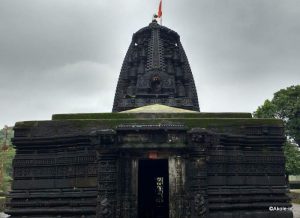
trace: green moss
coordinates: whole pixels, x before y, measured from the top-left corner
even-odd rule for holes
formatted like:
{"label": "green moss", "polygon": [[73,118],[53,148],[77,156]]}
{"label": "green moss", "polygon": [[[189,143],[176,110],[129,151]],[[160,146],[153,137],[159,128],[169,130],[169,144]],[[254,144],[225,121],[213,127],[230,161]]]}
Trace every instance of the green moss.
{"label": "green moss", "polygon": [[[105,113],[103,114],[89,114],[76,116],[70,115],[56,115],[53,121],[33,121],[21,122],[17,123],[16,128],[27,128],[40,126],[44,125],[56,127],[63,125],[64,126],[68,126],[76,128],[114,128],[122,124],[183,124],[190,128],[198,127],[203,128],[224,128],[231,127],[254,126],[278,126],[282,127],[284,123],[280,120],[274,119],[264,119],[242,118],[207,118],[190,116],[196,114],[185,114],[185,117],[180,116],[180,113],[173,116],[168,116],[169,114],[158,114],[161,116],[151,116],[147,113],[147,117],[139,116],[135,114],[128,114],[112,113]],[[99,119],[90,119],[95,117],[95,116]],[[81,118],[79,119],[71,119],[73,118]],[[84,117],[86,119],[81,119]]]}
{"label": "green moss", "polygon": [[152,118],[150,119],[157,118],[251,118],[251,114],[249,113],[88,113],[84,114],[55,114],[52,116],[52,120],[61,120],[88,119],[113,119],[144,118]]}
{"label": "green moss", "polygon": [[68,125],[80,128],[94,127],[109,128],[114,128],[122,124],[183,124],[190,128],[196,127],[205,128],[214,127],[218,128],[219,127],[242,126],[281,126],[283,125],[281,120],[271,119],[245,119],[223,118],[164,118],[148,119],[144,118],[130,118],[126,119],[100,119],[94,120],[96,119],[72,120],[65,120],[61,121],[57,120],[53,121],[49,121],[47,122],[60,123],[68,123]]}
{"label": "green moss", "polygon": [[18,129],[16,128],[26,128],[31,127],[38,126],[38,123],[43,121],[23,121],[21,122],[17,122],[14,127],[14,128]]}

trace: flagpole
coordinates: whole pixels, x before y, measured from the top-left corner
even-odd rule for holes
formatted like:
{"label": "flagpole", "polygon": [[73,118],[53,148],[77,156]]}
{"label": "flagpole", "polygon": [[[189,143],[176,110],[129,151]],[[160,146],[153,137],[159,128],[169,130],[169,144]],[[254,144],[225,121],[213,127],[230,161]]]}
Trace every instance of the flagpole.
{"label": "flagpole", "polygon": [[162,25],[162,14],[163,16],[162,9],[162,0],[160,0],[158,10],[157,15],[160,20],[160,25]]}
{"label": "flagpole", "polygon": [[[163,15],[162,13],[160,20],[160,25],[162,26]],[[162,0],[161,1],[161,11],[162,9]]]}

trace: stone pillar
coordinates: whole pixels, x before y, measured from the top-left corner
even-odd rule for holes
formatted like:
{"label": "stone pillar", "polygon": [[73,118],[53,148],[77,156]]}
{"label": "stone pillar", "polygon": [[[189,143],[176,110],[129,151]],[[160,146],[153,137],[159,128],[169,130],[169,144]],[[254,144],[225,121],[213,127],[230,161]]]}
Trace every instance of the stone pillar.
{"label": "stone pillar", "polygon": [[102,130],[91,132],[90,137],[91,144],[95,146],[97,154],[97,167],[98,165],[97,174],[97,194],[96,217],[99,218],[116,218],[119,212],[119,208],[117,204],[118,176],[118,172],[119,152],[117,148],[116,131],[109,129],[107,130]]}
{"label": "stone pillar", "polygon": [[96,217],[99,218],[115,218],[118,212],[117,203],[117,179],[118,165],[117,154],[114,152],[106,152],[102,150],[98,151],[97,159],[98,163],[98,188]]}
{"label": "stone pillar", "polygon": [[176,155],[169,158],[169,196],[170,218],[181,218],[182,216],[182,212],[184,207],[183,202],[184,190],[185,166],[185,162],[181,156]]}
{"label": "stone pillar", "polygon": [[134,178],[135,177],[134,173],[134,169],[133,169],[136,162],[134,161],[132,157],[128,156],[122,156],[119,163],[120,169],[119,179],[118,180],[120,185],[119,186],[119,192],[118,197],[119,195],[120,214],[119,217],[122,218],[136,218],[137,216],[136,200],[137,196],[134,193],[134,186],[135,186],[133,177]]}
{"label": "stone pillar", "polygon": [[185,187],[186,191],[185,200],[185,218],[194,218],[207,217],[208,212],[207,199],[208,198],[207,193],[207,149],[213,136],[211,133],[204,129],[193,129],[188,132],[188,154],[186,164],[186,174],[187,180]]}
{"label": "stone pillar", "polygon": [[205,217],[207,210],[207,172],[205,152],[200,148],[194,147],[189,150],[189,157],[186,166],[187,181],[186,186],[186,199],[188,203],[186,206],[187,211],[186,212],[187,217],[192,218],[196,218]]}

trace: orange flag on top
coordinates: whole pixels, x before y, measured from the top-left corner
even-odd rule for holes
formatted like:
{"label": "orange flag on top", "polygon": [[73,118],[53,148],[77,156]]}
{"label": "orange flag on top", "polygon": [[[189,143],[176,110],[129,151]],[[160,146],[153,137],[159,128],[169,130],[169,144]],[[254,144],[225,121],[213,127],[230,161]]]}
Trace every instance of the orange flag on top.
{"label": "orange flag on top", "polygon": [[161,19],[162,13],[162,0],[160,0],[160,2],[157,15],[159,19],[160,17]]}

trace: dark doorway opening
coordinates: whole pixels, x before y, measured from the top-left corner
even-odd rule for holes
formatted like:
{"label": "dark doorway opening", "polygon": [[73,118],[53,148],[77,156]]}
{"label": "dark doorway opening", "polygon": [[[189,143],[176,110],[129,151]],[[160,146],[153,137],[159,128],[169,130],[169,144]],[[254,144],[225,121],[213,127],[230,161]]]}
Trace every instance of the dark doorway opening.
{"label": "dark doorway opening", "polygon": [[168,164],[168,160],[164,159],[159,160],[139,160],[138,179],[138,218],[169,218],[169,185]]}

